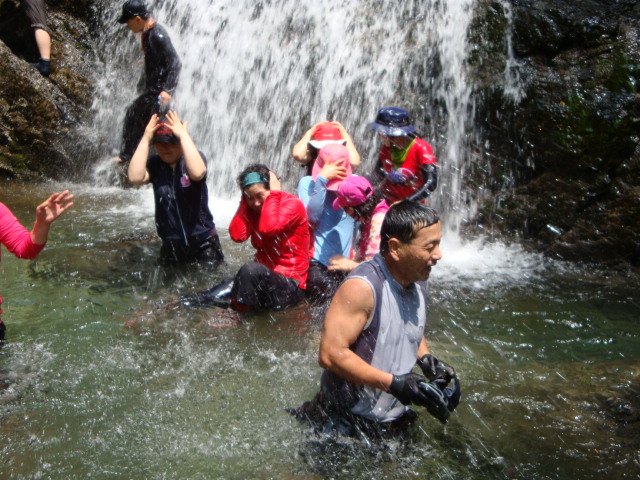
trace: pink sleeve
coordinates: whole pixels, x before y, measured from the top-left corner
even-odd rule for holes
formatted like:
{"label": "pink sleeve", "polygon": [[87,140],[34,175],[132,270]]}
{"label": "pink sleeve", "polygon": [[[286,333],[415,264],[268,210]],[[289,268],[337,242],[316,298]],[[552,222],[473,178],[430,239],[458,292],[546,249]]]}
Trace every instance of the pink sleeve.
{"label": "pink sleeve", "polygon": [[379,252],[381,239],[380,232],[381,234],[381,228],[386,212],[385,210],[374,214],[371,218],[371,225],[365,249],[365,258],[361,260],[369,260],[375,256]]}
{"label": "pink sleeve", "polygon": [[0,203],[0,243],[4,244],[9,252],[13,253],[16,257],[26,259],[32,259],[36,257],[45,246],[36,244],[32,241],[30,232],[25,229],[11,212],[4,204]]}

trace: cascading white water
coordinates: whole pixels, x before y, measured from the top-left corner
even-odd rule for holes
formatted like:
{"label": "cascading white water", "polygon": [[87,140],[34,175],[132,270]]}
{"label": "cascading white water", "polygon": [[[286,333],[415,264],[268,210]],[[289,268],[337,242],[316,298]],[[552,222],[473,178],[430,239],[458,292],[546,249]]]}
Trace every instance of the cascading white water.
{"label": "cascading white water", "polygon": [[[467,78],[466,66],[469,50],[467,38],[478,0],[396,2],[389,0],[300,2],[295,0],[243,1],[164,0],[150,3],[155,19],[167,28],[184,65],[173,106],[190,124],[191,135],[209,160],[209,187],[215,216],[219,200],[236,201],[235,175],[248,163],[265,162],[284,179],[284,187],[292,192],[303,172],[290,157],[291,148],[309,127],[322,119],[339,120],[351,134],[363,160],[362,172],[373,168],[379,143],[374,133],[365,129],[381,106],[395,105],[408,109],[423,137],[433,145],[440,168],[440,184],[430,203],[446,216],[448,229],[457,236],[458,225],[474,213],[473,197],[462,190],[473,126],[472,85]],[[104,68],[94,105],[97,130],[113,132],[108,144],[115,149],[119,140],[124,110],[136,95],[135,88],[142,69],[139,42],[124,26],[116,23],[121,7],[105,1],[96,4]],[[230,216],[225,205],[222,223]],[[106,159],[99,170],[110,169]]]}

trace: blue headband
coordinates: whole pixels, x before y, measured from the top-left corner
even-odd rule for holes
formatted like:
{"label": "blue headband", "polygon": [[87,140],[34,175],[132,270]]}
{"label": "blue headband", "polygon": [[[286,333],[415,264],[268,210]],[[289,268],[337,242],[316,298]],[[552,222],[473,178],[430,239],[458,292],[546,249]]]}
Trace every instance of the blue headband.
{"label": "blue headband", "polygon": [[258,183],[264,183],[268,185],[270,183],[258,172],[249,172],[245,177],[242,183],[242,190],[250,185]]}

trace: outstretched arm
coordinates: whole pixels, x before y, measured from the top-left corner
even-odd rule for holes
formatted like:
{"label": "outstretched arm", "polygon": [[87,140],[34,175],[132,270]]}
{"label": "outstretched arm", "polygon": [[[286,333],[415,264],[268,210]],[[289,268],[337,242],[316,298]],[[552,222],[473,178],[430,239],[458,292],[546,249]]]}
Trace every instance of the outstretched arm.
{"label": "outstretched arm", "polygon": [[61,214],[73,205],[73,201],[74,195],[69,193],[69,190],[66,190],[61,193],[55,193],[44,202],[37,206],[36,211],[36,219],[30,234],[33,242],[38,245],[44,245],[47,241],[51,223],[57,219]]}

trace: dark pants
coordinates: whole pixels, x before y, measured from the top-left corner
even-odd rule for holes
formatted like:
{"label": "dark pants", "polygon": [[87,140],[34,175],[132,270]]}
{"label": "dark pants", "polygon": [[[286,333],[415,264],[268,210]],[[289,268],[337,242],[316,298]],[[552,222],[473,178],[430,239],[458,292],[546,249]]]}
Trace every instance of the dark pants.
{"label": "dark pants", "polygon": [[305,291],[298,286],[298,282],[279,273],[273,271],[267,267],[257,262],[250,262],[242,266],[234,278],[234,284],[231,293],[231,298],[242,306],[254,309],[279,309],[297,303],[305,297]]}
{"label": "dark pants", "polygon": [[48,32],[50,31],[47,25],[45,5],[43,0],[22,0],[22,7],[30,22],[30,26],[33,28],[39,28]]}
{"label": "dark pants", "polygon": [[349,273],[340,271],[329,271],[326,266],[312,258],[309,265],[307,284],[307,297],[314,302],[319,302],[331,299],[339,286]]}
{"label": "dark pants", "polygon": [[349,409],[336,405],[329,400],[325,394],[321,391],[310,401],[303,403],[302,407],[286,409],[288,412],[300,421],[308,423],[317,433],[354,437],[365,437],[371,440],[386,439],[406,436],[406,432],[411,428],[417,418],[417,413],[410,409],[400,418],[390,422],[379,423],[354,414]]}
{"label": "dark pants", "polygon": [[217,233],[201,242],[193,241],[187,246],[180,242],[163,240],[160,255],[161,262],[165,264],[172,264],[195,261],[198,262],[209,262],[216,265],[224,261],[224,257]]}
{"label": "dark pants", "polygon": [[126,111],[122,133],[122,141],[119,156],[123,161],[128,162],[133,155],[144,133],[144,131],[152,115],[159,112],[158,93],[150,93],[148,92],[141,95],[128,107]]}

